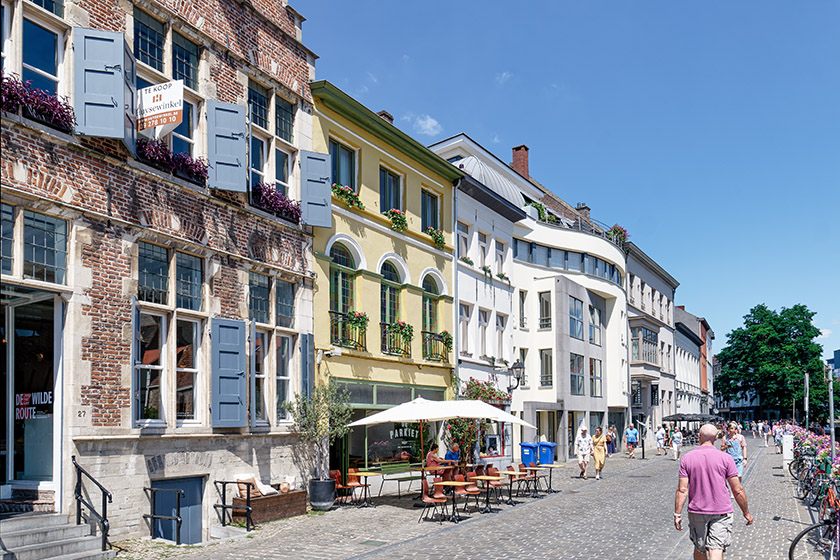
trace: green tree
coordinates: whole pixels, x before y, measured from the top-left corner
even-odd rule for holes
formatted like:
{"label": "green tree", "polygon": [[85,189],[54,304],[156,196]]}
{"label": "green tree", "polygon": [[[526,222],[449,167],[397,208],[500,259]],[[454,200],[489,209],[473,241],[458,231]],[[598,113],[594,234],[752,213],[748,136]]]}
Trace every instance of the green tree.
{"label": "green tree", "polygon": [[320,480],[327,480],[329,468],[329,446],[337,439],[345,436],[350,431],[348,426],[352,412],[349,402],[350,396],[348,391],[339,388],[336,382],[331,377],[328,383],[316,386],[309,396],[305,397],[298,393],[293,401],[285,404],[293,419],[297,430],[303,440],[315,445],[316,454],[316,474]]}
{"label": "green tree", "polygon": [[721,373],[715,380],[715,391],[728,399],[746,398],[750,395],[758,395],[762,409],[802,410],[805,390],[805,373],[810,373],[810,405],[812,419],[827,417],[828,387],[823,377],[822,348],[815,340],[821,333],[814,325],[812,320],[815,314],[804,305],[798,304],[777,312],[760,303],[744,316],[744,325],[729,333],[727,344],[716,357],[721,364]]}

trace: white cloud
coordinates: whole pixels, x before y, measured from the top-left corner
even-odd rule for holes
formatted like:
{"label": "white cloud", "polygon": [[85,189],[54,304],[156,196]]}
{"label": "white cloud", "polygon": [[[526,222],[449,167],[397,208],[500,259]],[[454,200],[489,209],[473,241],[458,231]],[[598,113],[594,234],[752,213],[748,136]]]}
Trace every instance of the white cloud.
{"label": "white cloud", "polygon": [[498,134],[494,134],[492,138],[492,142],[496,144],[500,143],[501,141],[501,139],[499,135]]}
{"label": "white cloud", "polygon": [[495,79],[498,84],[503,85],[513,77],[513,74],[509,72],[505,71],[496,75]]}
{"label": "white cloud", "polygon": [[433,136],[442,132],[443,128],[438,121],[429,115],[424,114],[419,116],[414,120],[413,127],[414,131],[423,135]]}
{"label": "white cloud", "polygon": [[821,334],[815,338],[819,339],[826,339],[830,337],[833,331],[830,329],[821,329]]}
{"label": "white cloud", "polygon": [[404,54],[402,55],[402,59],[404,63],[408,63],[411,59],[410,55]]}
{"label": "white cloud", "polygon": [[374,84],[378,84],[379,82],[378,78],[373,73],[369,72],[366,74],[368,75],[368,79]]}

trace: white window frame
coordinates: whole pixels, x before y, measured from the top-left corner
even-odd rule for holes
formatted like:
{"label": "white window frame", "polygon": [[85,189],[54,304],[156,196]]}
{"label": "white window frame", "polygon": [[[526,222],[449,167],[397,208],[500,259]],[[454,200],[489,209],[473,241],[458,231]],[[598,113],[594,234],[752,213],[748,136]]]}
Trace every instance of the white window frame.
{"label": "white window frame", "polygon": [[478,317],[479,333],[480,355],[483,356],[488,356],[487,351],[487,328],[489,324],[490,310],[479,309]]}
{"label": "white window frame", "polygon": [[458,258],[469,257],[470,241],[470,226],[462,221],[458,221],[456,227],[458,239]]}
{"label": "white window frame", "polygon": [[[9,27],[9,50],[7,51],[6,62],[9,62],[10,55],[15,56],[15,42],[20,43],[20,58],[15,57],[13,67],[5,66],[7,73],[16,73],[21,76],[24,68],[23,55],[23,20],[28,20],[52,32],[56,33],[57,37],[56,46],[56,70],[57,74],[53,76],[33,67],[26,68],[49,79],[55,79],[57,83],[57,89],[56,93],[60,96],[69,96],[69,86],[65,77],[65,66],[67,43],[67,35],[70,30],[63,20],[54,14],[30,2],[23,1],[16,6],[22,8],[22,18],[17,28]],[[17,41],[12,38],[15,34]]]}
{"label": "white window frame", "polygon": [[[262,337],[263,343],[261,362],[256,355],[254,358],[255,367],[259,365],[259,375],[256,368],[253,372],[255,393],[252,397],[254,416],[256,425],[263,426],[268,425],[270,416],[268,395],[267,380],[269,376],[270,361],[269,356],[273,355],[274,348],[272,339],[274,335],[273,330],[258,328],[253,331],[256,337]],[[262,398],[262,417],[259,416],[259,412],[257,408],[257,393],[260,393]],[[256,351],[256,340],[254,340],[251,349]],[[262,391],[257,391],[258,386]]]}
{"label": "white window frame", "polygon": [[504,273],[505,259],[506,244],[496,240],[495,244],[496,266],[497,270],[496,271],[497,274]]}
{"label": "white window frame", "polygon": [[600,309],[591,305],[589,307],[590,316],[589,333],[589,343],[598,346],[602,346],[603,341],[602,338],[602,314]]}
{"label": "white window frame", "polygon": [[[261,179],[258,183],[266,183],[266,175],[274,169],[269,169],[269,154],[273,155],[271,149],[271,144],[270,137],[262,132],[262,129],[256,125],[252,125],[254,126],[248,146],[248,162],[249,166],[248,171],[248,177],[251,182],[250,186],[252,190],[256,185],[251,178],[256,173]],[[258,170],[254,167],[251,154],[253,140],[261,141],[263,148],[261,166]],[[274,184],[273,176],[269,184]]]}
{"label": "white window frame", "polygon": [[[176,341],[174,346],[174,350],[176,354],[174,359],[175,371],[175,402],[176,426],[191,425],[201,425],[200,412],[203,408],[202,390],[203,384],[201,377],[202,351],[202,343],[203,323],[201,319],[184,316],[175,318],[175,331]],[[177,352],[177,336],[178,322],[186,322],[195,325],[194,337],[194,343],[193,368],[184,368],[178,367]],[[194,417],[190,419],[177,419],[178,393],[178,389],[177,380],[180,372],[193,373],[193,382],[192,386],[193,396]]]}
{"label": "white window frame", "polygon": [[[552,325],[552,299],[550,291],[538,292],[539,312],[539,329],[550,329]],[[543,315],[544,307],[547,312],[547,315]],[[547,306],[543,306],[544,302],[546,302]],[[546,300],[544,296],[548,296]]]}
{"label": "white window frame", "polygon": [[[291,401],[292,391],[291,383],[292,379],[291,373],[294,361],[294,338],[290,334],[274,332],[275,349],[274,354],[275,376],[274,399],[275,404],[274,411],[274,419],[275,425],[291,424],[293,420],[287,410],[284,418],[279,418],[279,410],[277,407],[277,387],[280,382],[286,383],[286,391],[287,399]],[[280,366],[280,350],[282,346],[280,339],[288,340],[288,352],[286,366],[286,375],[281,375]]]}
{"label": "white window frame", "polygon": [[[285,189],[286,197],[290,196],[292,184],[293,163],[295,155],[288,150],[285,145],[278,142],[280,139],[275,136],[274,148],[272,151],[273,156],[270,163],[271,171],[274,178],[273,182],[275,186],[280,185]],[[280,152],[286,155],[286,183],[277,179],[277,152]]]}
{"label": "white window frame", "polygon": [[459,307],[459,315],[460,353],[469,354],[469,326],[472,310],[472,306],[460,302]]}
{"label": "white window frame", "polygon": [[[553,387],[553,352],[551,348],[539,349],[540,365],[540,380],[539,382],[541,387]],[[547,356],[547,365],[545,359]]]}
{"label": "white window frame", "polygon": [[527,328],[527,299],[528,291],[519,289],[519,294],[519,327],[523,329]]}
{"label": "white window frame", "polygon": [[[142,318],[136,328],[141,328],[143,315],[159,317],[161,326],[160,341],[160,364],[156,366],[150,366],[140,363],[140,356],[137,354],[132,375],[132,392],[131,396],[133,413],[133,427],[140,428],[154,426],[166,426],[167,401],[169,394],[167,390],[167,368],[168,364],[167,355],[170,347],[169,340],[169,325],[170,313],[160,311],[152,309],[147,305],[140,305],[139,314]],[[140,369],[154,369],[160,371],[160,405],[159,418],[153,419],[140,418],[139,397],[139,373]],[[134,352],[139,352],[141,348],[137,347]]]}
{"label": "white window frame", "polygon": [[504,360],[505,356],[505,352],[504,347],[505,347],[504,340],[505,329],[507,324],[507,316],[497,313],[496,316],[497,348],[497,356],[500,360]]}
{"label": "white window frame", "polygon": [[482,268],[487,265],[487,261],[489,245],[489,238],[488,234],[479,231],[477,235],[478,240],[479,252],[479,267]]}
{"label": "white window frame", "polygon": [[7,2],[0,2],[5,13],[2,25],[2,29],[0,29],[0,43],[2,43],[2,55],[4,72],[10,71],[9,67],[9,63],[13,62],[14,57],[10,55],[13,48],[13,43],[11,39],[12,32],[12,28],[11,24],[14,13],[12,4]]}

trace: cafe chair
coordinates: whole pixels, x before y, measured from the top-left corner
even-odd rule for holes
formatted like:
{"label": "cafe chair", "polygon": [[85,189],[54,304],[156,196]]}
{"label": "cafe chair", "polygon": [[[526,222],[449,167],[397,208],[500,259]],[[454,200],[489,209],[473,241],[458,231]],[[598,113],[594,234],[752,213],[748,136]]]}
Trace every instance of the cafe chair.
{"label": "cafe chair", "polygon": [[358,499],[355,495],[357,490],[361,490],[364,495],[364,488],[371,486],[368,484],[363,484],[361,481],[361,477],[355,474],[359,470],[356,468],[348,468],[347,486],[351,488],[351,499],[355,504]]}
{"label": "cafe chair", "polygon": [[[427,479],[423,478],[422,481],[422,493],[421,497],[423,505],[423,510],[418,521],[419,524],[429,513],[429,508],[431,508],[433,513],[438,514],[438,520],[441,525],[445,514],[445,510],[446,498],[429,497],[428,493],[429,491]],[[438,507],[440,507],[440,511],[438,511]]]}
{"label": "cafe chair", "polygon": [[[548,482],[547,484],[548,476],[541,471],[533,471],[533,476],[534,482],[536,485],[536,491],[541,489],[540,485],[540,481],[544,482],[547,488]],[[531,461],[529,464],[530,467],[534,467],[537,465]]]}
{"label": "cafe chair", "polygon": [[[469,503],[470,497],[475,497],[476,509],[480,509],[479,498],[481,492],[475,484],[475,481],[470,481],[470,484],[466,486],[455,486],[455,492],[456,496],[462,496],[465,498],[463,511],[466,513],[466,508]],[[465,482],[465,476],[460,474],[455,476],[455,482]],[[470,472],[469,475],[475,476],[474,472]]]}
{"label": "cafe chair", "polygon": [[[510,485],[510,482],[500,481],[488,481],[490,484],[491,490],[493,490],[496,496],[496,500],[497,504],[501,503],[502,499],[501,495],[503,489]],[[495,468],[488,468],[488,476],[499,476],[499,470]]]}
{"label": "cafe chair", "polygon": [[336,495],[338,498],[338,504],[346,504],[348,498],[352,492],[347,492],[351,490],[352,487],[342,484],[342,476],[340,470],[329,470],[329,478],[336,480],[335,485]]}

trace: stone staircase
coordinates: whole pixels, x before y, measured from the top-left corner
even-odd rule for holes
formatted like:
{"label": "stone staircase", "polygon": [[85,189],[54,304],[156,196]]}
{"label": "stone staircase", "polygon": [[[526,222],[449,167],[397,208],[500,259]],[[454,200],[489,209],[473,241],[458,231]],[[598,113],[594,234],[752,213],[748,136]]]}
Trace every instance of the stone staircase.
{"label": "stone staircase", "polygon": [[0,560],[96,560],[112,558],[116,555],[116,551],[111,550],[101,551],[101,536],[94,535],[92,527],[87,524],[77,525],[71,522],[67,515],[52,513],[32,513],[12,516],[0,520]]}

